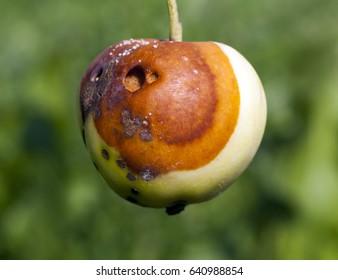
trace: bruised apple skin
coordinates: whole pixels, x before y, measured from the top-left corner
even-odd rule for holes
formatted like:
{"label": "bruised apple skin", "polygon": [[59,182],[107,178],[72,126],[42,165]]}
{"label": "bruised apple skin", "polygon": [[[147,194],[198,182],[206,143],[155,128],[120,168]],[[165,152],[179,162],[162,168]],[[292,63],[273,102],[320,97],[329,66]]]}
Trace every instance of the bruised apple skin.
{"label": "bruised apple skin", "polygon": [[245,169],[253,158],[260,144],[264,132],[266,120],[266,101],[263,87],[256,72],[246,59],[234,49],[224,44],[213,42],[179,42],[148,39],[130,39],[110,46],[94,59],[82,78],[80,89],[81,122],[84,141],[96,167],[110,187],[123,198],[137,205],[156,208],[166,208],[168,215],[176,214],[183,210],[186,205],[206,201],[223,192]]}

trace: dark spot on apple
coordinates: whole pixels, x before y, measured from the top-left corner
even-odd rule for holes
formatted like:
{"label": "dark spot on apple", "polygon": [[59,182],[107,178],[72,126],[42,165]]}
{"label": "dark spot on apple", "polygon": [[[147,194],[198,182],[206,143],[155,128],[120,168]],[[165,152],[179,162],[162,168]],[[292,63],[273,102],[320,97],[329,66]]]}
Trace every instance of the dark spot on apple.
{"label": "dark spot on apple", "polygon": [[109,160],[109,154],[107,150],[106,149],[102,149],[102,155],[104,159]]}
{"label": "dark spot on apple", "polygon": [[139,116],[133,117],[129,109],[123,109],[121,113],[121,123],[123,124],[124,128],[124,133],[126,137],[130,138],[134,136],[137,131],[142,125],[142,120]]}
{"label": "dark spot on apple", "polygon": [[117,159],[116,161],[116,165],[117,164],[119,168],[123,169],[127,169],[127,165],[125,161],[122,159]]}
{"label": "dark spot on apple", "polygon": [[131,192],[133,195],[139,195],[139,191],[137,189],[133,188],[132,187]]}
{"label": "dark spot on apple", "polygon": [[187,205],[187,202],[182,200],[181,201],[177,201],[173,203],[166,208],[166,213],[169,215],[174,215],[178,214],[184,210]]}
{"label": "dark spot on apple", "polygon": [[132,181],[136,181],[137,179],[135,175],[131,173],[128,172],[126,176],[128,180]]}
{"label": "dark spot on apple", "polygon": [[149,169],[146,169],[142,171],[141,170],[140,175],[142,180],[147,181],[151,181],[155,179],[156,177],[155,172]]}
{"label": "dark spot on apple", "polygon": [[141,141],[142,140],[144,142],[148,142],[152,140],[153,139],[152,134],[150,131],[151,130],[145,129],[143,131],[142,129],[139,133],[139,137]]}
{"label": "dark spot on apple", "polygon": [[129,196],[125,199],[128,201],[134,204],[138,204],[138,201],[132,197]]}

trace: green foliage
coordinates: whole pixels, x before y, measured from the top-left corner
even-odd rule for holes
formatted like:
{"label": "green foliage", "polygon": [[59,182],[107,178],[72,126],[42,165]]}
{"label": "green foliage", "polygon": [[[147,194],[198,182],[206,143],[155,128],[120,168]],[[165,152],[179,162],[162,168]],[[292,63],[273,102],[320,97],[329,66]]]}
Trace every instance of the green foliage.
{"label": "green foliage", "polygon": [[91,163],[82,141],[77,121],[77,93],[81,76],[92,59],[108,45],[130,38],[167,38],[169,29],[165,1],[154,0],[142,1],[127,0],[91,1],[87,0],[31,1],[18,0],[8,1],[0,0],[0,86],[0,259],[338,259],[338,94],[338,55],[337,2],[328,0],[258,0],[254,1],[236,0],[179,0],[180,17],[184,25],[184,41],[219,41],[235,47],[250,60],[260,75],[266,90],[269,111],[266,134],[259,152],[245,174],[226,192],[214,200],[204,204],[189,206],[181,215],[169,217],[163,211],[137,207],[117,197],[105,184]]}

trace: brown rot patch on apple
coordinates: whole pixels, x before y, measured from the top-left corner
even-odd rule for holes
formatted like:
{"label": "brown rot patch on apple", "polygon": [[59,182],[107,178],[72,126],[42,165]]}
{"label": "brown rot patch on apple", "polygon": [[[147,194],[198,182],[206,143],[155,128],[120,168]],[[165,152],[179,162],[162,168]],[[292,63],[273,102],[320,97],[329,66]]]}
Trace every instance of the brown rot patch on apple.
{"label": "brown rot patch on apple", "polygon": [[218,46],[211,42],[196,43],[164,41],[139,39],[141,40],[126,40],[110,47],[97,57],[86,73],[81,84],[81,108],[84,121],[91,112],[97,133],[107,145],[116,150],[124,161],[129,170],[144,180],[153,177],[146,173],[142,176],[145,170],[153,170],[154,178],[172,171],[194,170],[211,162],[224,149],[236,126],[239,114],[240,96],[236,77],[228,58]]}

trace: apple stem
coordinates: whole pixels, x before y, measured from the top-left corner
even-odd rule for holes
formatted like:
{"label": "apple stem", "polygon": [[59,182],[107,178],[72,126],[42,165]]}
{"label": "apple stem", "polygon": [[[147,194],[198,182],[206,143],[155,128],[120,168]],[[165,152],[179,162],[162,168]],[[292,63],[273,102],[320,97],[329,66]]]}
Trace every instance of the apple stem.
{"label": "apple stem", "polygon": [[182,34],[183,30],[182,29],[182,25],[180,21],[179,22],[179,18],[176,0],[167,0],[168,9],[170,21],[170,31],[169,40],[172,41],[176,41],[181,42],[182,40]]}

